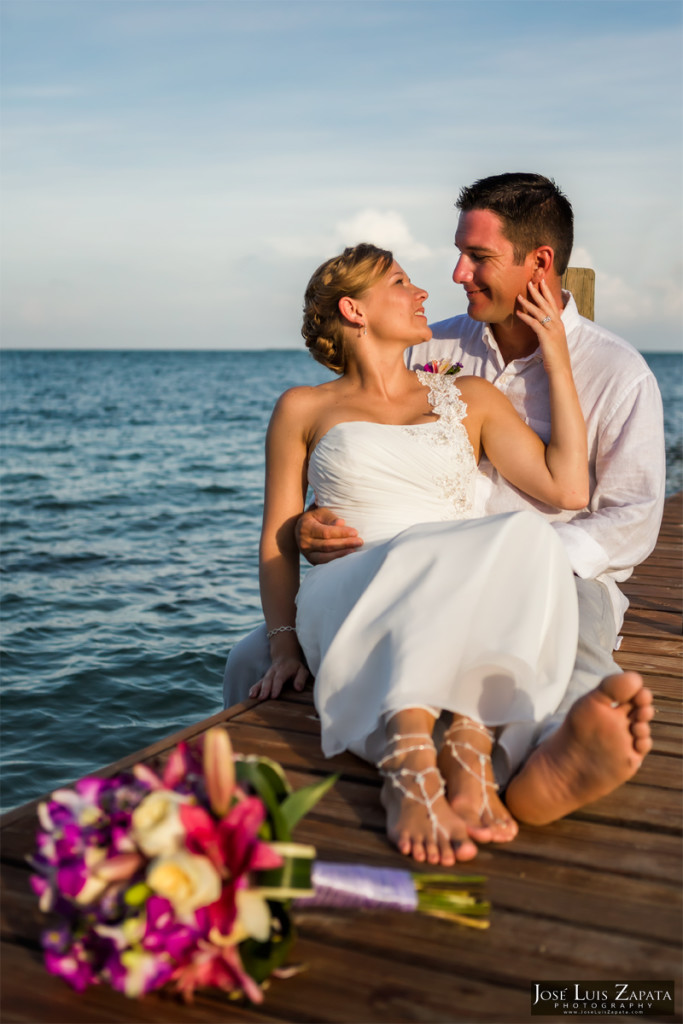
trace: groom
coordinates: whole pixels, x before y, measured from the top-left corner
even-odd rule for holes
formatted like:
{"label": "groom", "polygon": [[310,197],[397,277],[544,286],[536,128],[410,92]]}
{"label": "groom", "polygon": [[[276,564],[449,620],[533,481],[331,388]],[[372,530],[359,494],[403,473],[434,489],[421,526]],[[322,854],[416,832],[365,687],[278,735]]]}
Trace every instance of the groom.
{"label": "groom", "polygon": [[[584,512],[557,512],[516,491],[483,458],[477,494],[477,514],[492,514],[530,507],[552,522],[564,543],[576,577],[581,631],[575,668],[566,695],[553,718],[545,723],[540,742],[555,733],[578,698],[593,691],[605,677],[622,676],[612,657],[627,602],[617,587],[652,550],[658,535],[664,498],[665,466],[661,399],[655,379],[642,357],[625,341],[580,316],[571,293],[561,290],[561,277],[567,267],[573,243],[573,215],[570,203],[551,180],[533,173],[508,173],[482,179],[461,191],[456,205],[460,212],[455,239],[459,254],[452,280],[464,287],[468,302],[467,313],[432,325],[433,339],[408,351],[411,368],[439,358],[463,363],[462,373],[483,376],[507,395],[522,417],[547,443],[550,430],[548,383],[534,334],[516,315],[517,295],[526,295],[529,282],[546,281],[563,313],[574,377],[587,425],[592,498]],[[306,512],[299,523],[299,544],[305,557],[315,565],[345,555],[363,543],[355,531],[323,508]],[[223,694],[226,707],[246,698],[252,684],[266,671],[270,660],[263,626],[235,646],[226,665]]]}

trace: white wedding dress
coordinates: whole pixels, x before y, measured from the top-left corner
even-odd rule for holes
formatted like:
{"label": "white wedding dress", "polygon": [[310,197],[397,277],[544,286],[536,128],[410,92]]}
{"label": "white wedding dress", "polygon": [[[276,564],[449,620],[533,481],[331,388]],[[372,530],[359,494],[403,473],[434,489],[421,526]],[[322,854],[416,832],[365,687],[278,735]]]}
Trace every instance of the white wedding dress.
{"label": "white wedding dress", "polygon": [[552,527],[530,510],[484,518],[472,518],[476,462],[463,422],[467,411],[453,377],[417,371],[438,419],[414,426],[388,425],[362,421],[337,423],[321,438],[309,460],[309,479],[318,504],[332,509],[364,537],[363,549],[307,571],[297,598],[297,633],[315,681],[314,699],[321,721],[323,752],[329,757],[347,748],[375,764],[384,753],[386,716],[410,706],[457,712],[499,729],[496,772],[503,783],[525,757],[543,721],[559,705],[574,665],[578,630],[576,590],[566,554]]}

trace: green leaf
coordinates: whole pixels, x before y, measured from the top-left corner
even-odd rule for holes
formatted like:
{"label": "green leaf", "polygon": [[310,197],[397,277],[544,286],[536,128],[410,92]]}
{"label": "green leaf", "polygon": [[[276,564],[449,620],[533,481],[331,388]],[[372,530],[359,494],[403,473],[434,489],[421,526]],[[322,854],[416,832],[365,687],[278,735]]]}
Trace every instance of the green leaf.
{"label": "green leaf", "polygon": [[[440,917],[466,924],[470,923],[474,927],[488,927],[483,921],[470,921],[470,919],[487,919],[491,909],[490,903],[480,895],[464,889],[447,888],[443,883],[441,888],[427,889],[418,890],[418,910],[430,916]],[[464,880],[455,876],[452,880],[453,884]]]}
{"label": "green leaf", "polygon": [[474,875],[411,873],[418,898],[418,911],[426,914],[478,928],[488,928],[488,919],[491,909],[490,904],[481,892],[486,876]]}
{"label": "green leaf", "polygon": [[240,761],[240,782],[248,782],[251,787],[263,801],[271,821],[275,839],[281,841],[288,841],[292,838],[286,817],[282,812],[280,804],[271,784],[273,777],[272,773],[268,770],[269,766],[257,761]]}
{"label": "green leaf", "polygon": [[462,885],[469,886],[473,885],[480,886],[484,884],[487,876],[477,875],[441,874],[411,873],[417,891],[451,891]]}
{"label": "green leaf", "polygon": [[[257,873],[254,880],[254,884],[257,891],[262,887],[270,889],[282,889],[290,894],[284,899],[291,899],[295,890],[299,890],[301,894],[311,894],[313,888],[311,880],[312,858],[284,857],[282,866]],[[274,894],[269,893],[266,897],[270,900],[279,898]]]}
{"label": "green leaf", "polygon": [[[292,790],[292,789],[281,766],[277,763],[268,758],[251,756],[236,762],[236,774],[238,781],[242,782],[254,766],[258,767],[260,775],[268,780],[271,789],[280,804]],[[243,766],[247,766],[246,771],[243,771]]]}
{"label": "green leaf", "polygon": [[275,969],[281,966],[288,954],[295,937],[295,933],[286,909],[282,904],[274,902],[268,902],[275,926],[268,941],[262,942],[252,939],[245,940],[239,947],[240,955],[245,969],[248,973],[257,983],[261,983],[269,977]]}
{"label": "green leaf", "polygon": [[292,793],[282,802],[280,809],[289,829],[293,830],[295,826],[315,805],[336,782],[340,776],[332,775],[318,783],[300,789]]}

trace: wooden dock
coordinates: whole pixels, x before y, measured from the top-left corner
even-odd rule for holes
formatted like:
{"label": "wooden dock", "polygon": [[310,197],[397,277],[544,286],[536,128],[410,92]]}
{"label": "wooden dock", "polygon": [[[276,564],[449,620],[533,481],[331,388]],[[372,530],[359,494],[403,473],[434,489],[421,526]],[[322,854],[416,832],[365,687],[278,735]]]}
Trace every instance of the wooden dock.
{"label": "wooden dock", "polygon": [[[305,972],[287,980],[272,980],[261,1008],[204,993],[187,1007],[168,994],[152,994],[135,1003],[101,986],[78,995],[44,970],[39,946],[40,916],[29,888],[25,855],[33,849],[36,801],[6,814],[0,822],[2,841],[2,976],[0,1020],[30,1024],[116,1022],[358,1022],[501,1022],[552,1021],[558,1017],[531,1016],[531,985],[538,981],[676,981],[676,1011],[650,1020],[681,1021],[681,929],[682,808],[681,625],[682,597],[681,494],[668,499],[657,549],[623,587],[631,601],[618,660],[623,667],[640,671],[655,694],[654,748],[636,778],[611,795],[556,824],[542,828],[522,827],[513,844],[483,847],[473,866],[488,877],[487,892],[493,906],[490,929],[477,931],[418,915],[317,910],[296,912],[298,939],[292,958],[307,965]],[[337,770],[342,779],[297,830],[296,839],[315,844],[321,859],[406,867],[406,861],[385,841],[376,770],[348,754],[326,762],[320,753],[318,728],[309,693],[262,705],[244,704],[206,720],[103,770],[111,775],[143,759],[156,764],[179,739],[193,736],[216,722],[228,722],[235,749],[279,760],[295,787]],[[614,1016],[594,1016],[592,1021],[615,1020]]]}

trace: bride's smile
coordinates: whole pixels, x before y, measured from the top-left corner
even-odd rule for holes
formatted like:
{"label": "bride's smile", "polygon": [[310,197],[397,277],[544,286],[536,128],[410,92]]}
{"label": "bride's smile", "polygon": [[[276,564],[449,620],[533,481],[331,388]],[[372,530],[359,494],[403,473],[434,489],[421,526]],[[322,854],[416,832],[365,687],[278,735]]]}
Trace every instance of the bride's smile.
{"label": "bride's smile", "polygon": [[405,341],[410,344],[430,339],[431,333],[424,310],[424,304],[429,296],[427,291],[412,283],[408,275],[395,260],[386,274],[373,284],[358,301],[358,310],[363,319],[368,336],[373,338]]}

